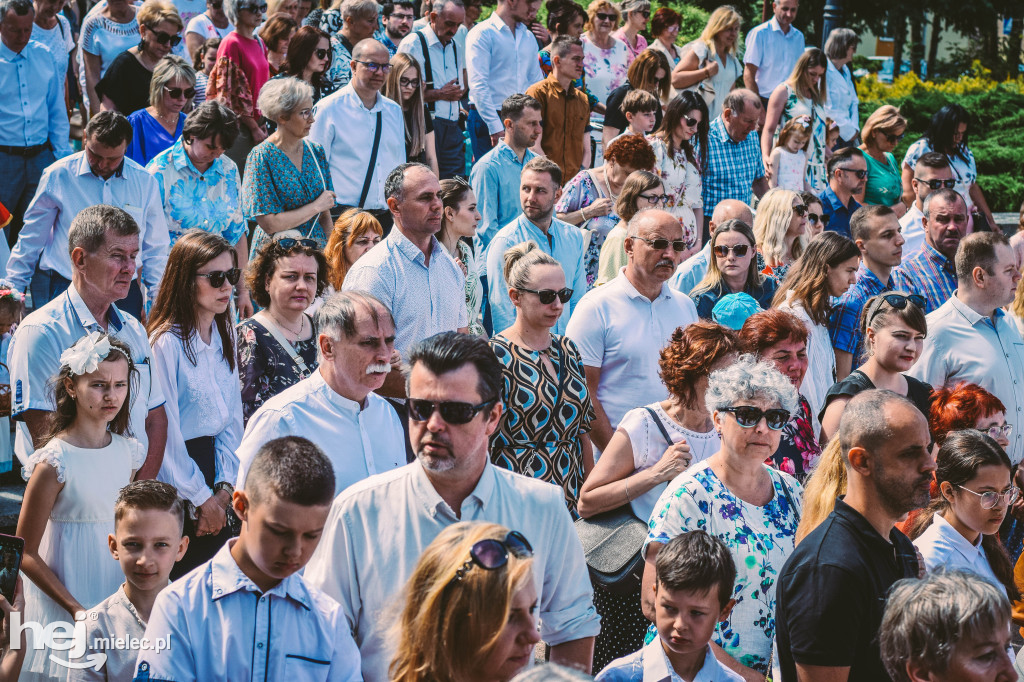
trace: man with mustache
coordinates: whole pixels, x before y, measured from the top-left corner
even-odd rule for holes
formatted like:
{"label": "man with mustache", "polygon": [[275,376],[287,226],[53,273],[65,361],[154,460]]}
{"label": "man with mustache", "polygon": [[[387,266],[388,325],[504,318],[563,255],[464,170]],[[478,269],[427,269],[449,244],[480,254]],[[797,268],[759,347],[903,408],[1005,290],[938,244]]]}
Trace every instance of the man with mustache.
{"label": "man with mustache", "polygon": [[573,312],[565,333],[579,346],[595,415],[591,436],[596,449],[604,449],[625,413],[635,407],[667,399],[669,394],[660,379],[658,365],[661,351],[677,328],[698,321],[696,307],[688,296],[667,286],[685,251],[689,248],[678,219],[664,210],[648,209],[636,214],[628,224],[625,245],[628,262],[617,277],[610,282],[587,293]]}
{"label": "man with mustache", "polygon": [[777,586],[777,642],[783,682],[810,680],[878,681],[889,679],[881,660],[877,636],[889,587],[899,579],[919,577],[919,564],[913,544],[893,525],[910,511],[929,503],[929,488],[936,465],[926,418],[910,400],[891,391],[874,389],[857,394],[847,405],[840,423],[839,436],[847,480],[846,496],[836,500],[834,511],[799,544],[782,569]]}
{"label": "man with mustache", "polygon": [[[460,521],[488,521],[522,532],[532,546],[534,554],[532,573],[537,593],[536,606],[543,640],[551,645],[550,660],[589,671],[600,620],[593,607],[592,591],[582,549],[559,486],[516,474],[491,464],[488,440],[498,426],[501,411],[501,366],[486,339],[447,331],[415,345],[409,356],[408,387],[411,443],[418,459],[404,468],[369,478],[338,496],[333,505],[319,546],[306,568],[304,580],[340,602],[360,651],[365,682],[385,682],[398,641],[391,630],[394,615],[402,608],[403,589],[423,551],[442,530]],[[525,665],[533,656],[534,638],[517,639],[511,653]],[[457,643],[437,643],[455,655],[472,656],[479,652],[459,651]]]}
{"label": "man with mustache", "polygon": [[388,402],[372,392],[381,387],[390,371],[395,339],[395,325],[390,311],[372,295],[358,292],[342,292],[329,297],[315,314],[315,327],[318,331],[318,369],[309,376],[266,402],[250,419],[237,452],[239,463],[237,489],[243,490],[248,471],[258,452],[269,442],[285,436],[300,435],[309,439],[327,455],[335,471],[335,494],[371,475],[396,468],[406,463],[402,426],[395,411]]}
{"label": "man with mustache", "polygon": [[926,314],[938,308],[952,296],[957,287],[957,278],[954,260],[958,246],[968,231],[968,207],[962,196],[955,189],[941,189],[930,193],[923,201],[924,215],[922,219],[922,226],[925,232],[925,245],[915,254],[905,259],[892,275],[897,288],[906,291],[916,291],[926,297]]}

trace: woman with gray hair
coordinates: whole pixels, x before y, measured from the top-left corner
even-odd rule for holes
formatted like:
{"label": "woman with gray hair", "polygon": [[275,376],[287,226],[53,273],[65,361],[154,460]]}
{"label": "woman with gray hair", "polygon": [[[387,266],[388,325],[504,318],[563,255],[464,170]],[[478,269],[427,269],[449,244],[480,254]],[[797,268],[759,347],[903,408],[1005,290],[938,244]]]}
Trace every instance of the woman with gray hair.
{"label": "woman with gray hair", "polygon": [[836,148],[854,146],[860,126],[858,97],[849,66],[860,39],[852,29],[840,28],[832,31],[826,42],[824,51],[828,61],[826,74],[827,94],[825,109],[826,116],[834,121],[839,129],[840,140]]}
{"label": "woman with gray hair", "polygon": [[243,177],[242,202],[245,217],[258,223],[249,254],[256,254],[271,235],[310,241],[310,245],[323,250],[333,225],[329,212],[335,203],[335,195],[325,152],[320,144],[305,139],[313,122],[313,89],[309,84],[294,77],[271,80],[263,89],[259,98],[259,108],[278,126],[268,139],[255,147],[249,157],[249,170]]}
{"label": "woman with gray hair", "polygon": [[161,60],[154,69],[149,88],[149,106],[134,112],[127,117],[133,128],[133,137],[126,150],[126,155],[144,167],[160,153],[172,146],[181,135],[186,116],[182,111],[195,95],[195,71],[182,57],[169,55]]}
{"label": "woman with gray hair", "polygon": [[656,505],[650,521],[650,530],[644,549],[646,560],[642,591],[643,607],[650,620],[654,621],[654,561],[659,550],[675,536],[699,528],[721,539],[729,548],[739,572],[733,594],[736,603],[727,619],[717,624],[711,643],[718,660],[745,677],[768,674],[775,632],[776,579],[795,545],[795,534],[799,522],[802,488],[793,477],[765,465],[780,444],[781,431],[799,405],[796,387],[772,364],[745,354],[729,366],[712,372],[704,400],[722,440],[719,452],[689,468],[669,485]]}
{"label": "woman with gray hair", "polygon": [[922,679],[937,682],[957,681],[1016,682],[1018,676],[1011,658],[1011,606],[1003,590],[975,575],[959,571],[944,571],[928,575],[919,580],[906,579],[895,584],[888,596],[879,633],[881,659],[893,682],[915,682]]}

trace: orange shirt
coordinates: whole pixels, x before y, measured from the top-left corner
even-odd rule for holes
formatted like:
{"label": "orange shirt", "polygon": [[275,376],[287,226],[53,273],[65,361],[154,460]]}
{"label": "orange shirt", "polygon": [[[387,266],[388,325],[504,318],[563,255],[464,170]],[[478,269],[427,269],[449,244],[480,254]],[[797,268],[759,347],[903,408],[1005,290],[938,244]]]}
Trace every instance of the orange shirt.
{"label": "orange shirt", "polygon": [[564,90],[552,72],[545,80],[532,85],[525,93],[539,101],[542,108],[542,131],[541,146],[546,156],[561,167],[564,180],[572,179],[579,171],[584,157],[583,136],[589,121],[590,111],[589,100],[585,93],[570,84],[569,91]]}

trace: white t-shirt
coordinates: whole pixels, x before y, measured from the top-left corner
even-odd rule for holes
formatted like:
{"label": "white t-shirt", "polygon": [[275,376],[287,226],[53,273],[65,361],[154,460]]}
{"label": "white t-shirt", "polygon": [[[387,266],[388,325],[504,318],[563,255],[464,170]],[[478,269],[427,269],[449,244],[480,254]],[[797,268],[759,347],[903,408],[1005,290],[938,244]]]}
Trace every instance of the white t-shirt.
{"label": "white t-shirt", "polygon": [[226,28],[221,29],[215,26],[212,21],[204,12],[193,17],[187,24],[186,33],[195,33],[201,35],[205,39],[217,37],[222,38],[226,37],[230,32],[234,30],[234,26],[229,22]]}

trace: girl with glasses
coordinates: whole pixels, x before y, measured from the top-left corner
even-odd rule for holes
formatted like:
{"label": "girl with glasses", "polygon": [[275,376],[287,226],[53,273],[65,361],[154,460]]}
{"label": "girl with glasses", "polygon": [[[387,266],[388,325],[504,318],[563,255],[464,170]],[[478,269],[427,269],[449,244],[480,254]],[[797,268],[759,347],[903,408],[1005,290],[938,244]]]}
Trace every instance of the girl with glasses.
{"label": "girl with glasses", "polygon": [[800,199],[807,208],[807,223],[805,231],[805,236],[808,242],[814,239],[815,237],[824,232],[827,225],[827,217],[823,215],[823,208],[820,198],[809,192],[799,192]]}
{"label": "girl with glasses", "polygon": [[660,127],[648,138],[655,155],[654,171],[663,181],[668,199],[666,209],[679,219],[684,231],[684,237],[691,241],[694,249],[700,247],[700,232],[703,221],[701,173],[706,166],[707,139],[709,127],[708,110],[703,98],[692,92],[682,92],[670,102]]}
{"label": "girl with glasses", "polygon": [[185,522],[190,541],[185,557],[176,564],[173,576],[178,577],[211,558],[232,534],[226,524],[239,462],[235,454],[243,432],[242,409],[231,300],[241,274],[231,245],[220,235],[194,230],[182,236],[171,250],[162,287],[148,319],[148,330],[164,395],[168,424],[166,449],[161,470],[178,489],[180,495],[195,506],[196,515]]}
{"label": "girl with glasses", "polygon": [[992,437],[977,430],[969,429],[948,434],[938,452],[934,477],[939,494],[915,520],[907,533],[923,557],[928,572],[940,569],[961,570],[978,575],[1005,589],[1010,601],[1016,601],[1021,597],[1013,576],[1013,565],[997,535],[1010,507],[1019,498],[1020,490],[1011,482],[1011,466],[1008,456]]}
{"label": "girl with glasses", "polygon": [[432,118],[424,99],[423,80],[421,76],[419,63],[407,53],[397,53],[390,59],[391,69],[387,75],[383,90],[384,96],[396,102],[402,107],[405,126],[405,142],[407,161],[423,163],[429,166],[435,175],[439,175]]}
{"label": "girl with glasses", "polygon": [[737,219],[729,219],[717,226],[711,237],[711,251],[706,275],[689,294],[697,307],[698,316],[710,321],[715,304],[726,295],[743,292],[753,297],[763,309],[769,308],[777,290],[777,281],[772,277],[764,275],[757,269],[755,240],[754,233],[748,225]]}
{"label": "girl with glasses", "polygon": [[873,112],[866,121],[861,132],[862,143],[860,147],[867,163],[868,174],[863,197],[856,197],[861,204],[880,204],[891,207],[899,219],[907,213],[907,206],[903,200],[900,168],[892,153],[902,139],[908,125],[897,108],[891,105],[884,105]]}
{"label": "girl with glasses", "polygon": [[126,149],[126,156],[143,166],[172,145],[181,136],[186,118],[183,110],[195,95],[195,72],[184,59],[175,55],[169,55],[161,60],[154,70],[149,86],[149,106],[134,112],[127,117],[133,128],[133,136]]}
{"label": "girl with glasses", "polygon": [[662,182],[653,172],[640,170],[629,175],[616,202],[615,211],[621,221],[609,232],[601,248],[598,269],[597,285],[605,284],[618,276],[619,272],[628,263],[624,245],[629,221],[641,210],[649,208],[664,208],[667,199]]}
{"label": "girl with glasses", "polygon": [[804,253],[808,240],[806,236],[807,216],[807,207],[796,192],[780,188],[776,188],[768,191],[761,199],[754,219],[753,230],[757,243],[757,266],[760,271],[782,282],[791,265]]}
{"label": "girl with glasses", "polygon": [[481,522],[458,522],[444,529],[424,550],[407,585],[404,604],[394,631],[399,646],[390,666],[389,679],[399,682],[425,682],[465,680],[508,682],[531,663],[539,636],[537,625],[538,599],[533,571],[533,551],[525,537],[497,524]]}

